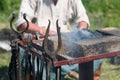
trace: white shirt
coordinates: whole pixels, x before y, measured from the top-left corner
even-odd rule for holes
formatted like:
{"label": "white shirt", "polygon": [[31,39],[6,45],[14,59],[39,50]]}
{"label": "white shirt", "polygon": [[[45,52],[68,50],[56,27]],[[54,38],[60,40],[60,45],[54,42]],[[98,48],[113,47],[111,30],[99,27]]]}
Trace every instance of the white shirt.
{"label": "white shirt", "polygon": [[51,1],[53,0],[22,0],[22,3],[20,9],[18,20],[17,20],[15,25],[18,26],[26,21],[23,18],[23,14],[25,13],[27,14],[27,18],[30,23],[34,17],[36,20],[35,24],[37,24],[39,26],[44,26],[46,29],[48,25],[48,18],[51,22],[50,29],[52,30],[56,30],[56,21],[58,18],[59,22],[59,27],[61,28],[61,32],[67,32],[69,31],[67,25],[68,22],[70,21],[74,21],[76,24],[76,26],[79,22],[84,21],[88,23],[89,26],[89,22],[88,17],[87,15],[84,7],[81,0],[58,0],[57,4],[55,6],[54,3]]}

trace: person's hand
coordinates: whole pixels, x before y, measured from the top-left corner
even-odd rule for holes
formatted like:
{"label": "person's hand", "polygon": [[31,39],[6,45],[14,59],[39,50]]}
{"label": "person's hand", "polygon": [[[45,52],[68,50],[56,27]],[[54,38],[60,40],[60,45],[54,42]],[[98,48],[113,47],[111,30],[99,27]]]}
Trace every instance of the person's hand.
{"label": "person's hand", "polygon": [[40,27],[39,30],[39,34],[41,35],[45,35],[46,30],[45,27]]}
{"label": "person's hand", "polygon": [[87,30],[89,28],[86,26],[82,26],[77,29],[79,30],[81,31],[82,30]]}
{"label": "person's hand", "polygon": [[[45,27],[40,27],[39,33],[44,36],[46,32],[46,31]],[[50,30],[49,33],[49,35],[54,35],[58,33],[55,31]]]}
{"label": "person's hand", "polygon": [[58,33],[55,31],[50,30],[49,33],[49,35],[56,35]]}
{"label": "person's hand", "polygon": [[84,21],[83,21],[79,23],[77,27],[79,29],[77,30],[81,30],[80,31],[84,29],[88,29],[88,24]]}

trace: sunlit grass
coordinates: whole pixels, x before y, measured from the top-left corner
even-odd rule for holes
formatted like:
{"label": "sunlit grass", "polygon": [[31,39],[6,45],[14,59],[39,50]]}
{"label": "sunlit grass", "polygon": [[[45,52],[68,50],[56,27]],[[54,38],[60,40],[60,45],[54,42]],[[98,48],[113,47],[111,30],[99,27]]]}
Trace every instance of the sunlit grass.
{"label": "sunlit grass", "polygon": [[1,54],[0,52],[0,67],[3,66],[8,66],[9,62],[10,62],[10,58],[11,54],[9,53],[3,53]]}
{"label": "sunlit grass", "polygon": [[10,62],[11,54],[9,53],[0,53],[0,80],[8,80],[8,66]]}
{"label": "sunlit grass", "polygon": [[103,68],[102,73],[101,80],[120,80],[120,65],[113,65],[109,63],[109,60],[111,59],[105,59],[105,60],[102,66]]}

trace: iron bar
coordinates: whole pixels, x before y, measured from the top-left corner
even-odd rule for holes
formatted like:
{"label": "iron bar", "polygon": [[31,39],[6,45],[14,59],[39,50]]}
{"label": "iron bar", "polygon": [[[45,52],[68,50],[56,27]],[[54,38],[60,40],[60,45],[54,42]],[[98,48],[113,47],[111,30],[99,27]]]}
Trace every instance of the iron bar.
{"label": "iron bar", "polygon": [[61,80],[61,67],[59,66],[60,67],[55,67],[56,69],[56,80]]}
{"label": "iron bar", "polygon": [[120,55],[120,51],[117,51],[115,52],[103,53],[101,54],[89,56],[76,58],[74,59],[69,60],[65,60],[54,62],[54,64],[52,65],[56,66],[60,66],[68,64],[78,64],[87,62],[99,59],[103,58],[107,58]]}

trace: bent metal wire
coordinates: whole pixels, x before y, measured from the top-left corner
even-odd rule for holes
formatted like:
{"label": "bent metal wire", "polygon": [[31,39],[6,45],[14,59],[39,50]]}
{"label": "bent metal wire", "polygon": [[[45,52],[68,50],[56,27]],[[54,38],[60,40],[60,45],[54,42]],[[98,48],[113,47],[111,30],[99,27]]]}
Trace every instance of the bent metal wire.
{"label": "bent metal wire", "polygon": [[[61,48],[62,44],[61,38],[60,29],[58,25],[58,19],[56,22],[58,38],[58,46],[56,50],[52,52],[47,49],[48,38],[49,34],[50,23],[50,19],[49,22],[48,26],[43,42],[42,40],[43,44],[41,47],[42,48],[37,49],[33,46],[32,42],[34,41],[32,40],[37,40],[38,38],[38,37],[37,35],[35,39],[33,36],[34,35],[27,35],[29,36],[25,39],[24,40],[23,33],[26,32],[29,27],[29,23],[27,19],[26,18],[26,14],[23,15],[23,17],[27,23],[27,24],[26,28],[22,31],[15,30],[12,25],[12,23],[16,16],[14,15],[16,14],[12,14],[12,18],[10,20],[10,27],[17,35],[18,33],[18,39],[12,40],[11,43],[11,49],[12,47],[11,53],[12,51],[11,61],[9,65],[9,79],[12,80],[42,80],[43,74],[43,69],[46,68],[46,80],[50,80],[50,68],[52,65],[53,61],[56,61],[56,56],[58,52]],[[25,54],[24,58],[26,59],[24,59],[25,65],[23,70],[23,68],[21,64],[22,64],[21,59],[20,51],[20,47],[22,47],[24,50],[24,56]],[[56,71],[56,80],[60,80],[60,67],[55,67]],[[37,67],[35,67],[35,65],[37,62]],[[38,52],[40,53],[35,53]],[[37,72],[36,70],[37,68]]]}

